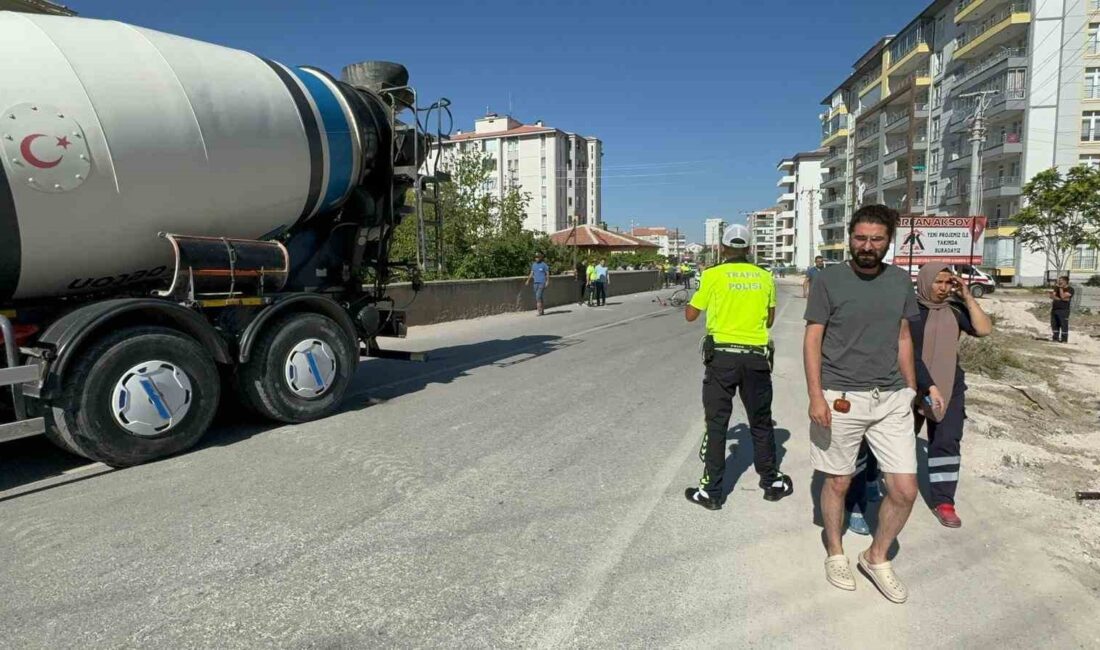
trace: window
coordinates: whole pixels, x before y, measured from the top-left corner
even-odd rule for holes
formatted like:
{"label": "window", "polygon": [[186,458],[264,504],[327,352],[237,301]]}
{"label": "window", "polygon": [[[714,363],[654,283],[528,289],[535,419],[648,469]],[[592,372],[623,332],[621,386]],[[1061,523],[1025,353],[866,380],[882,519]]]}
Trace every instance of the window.
{"label": "window", "polygon": [[1100,142],[1100,111],[1087,111],[1083,114],[1082,121],[1082,129],[1081,140],[1085,142]]}
{"label": "window", "polygon": [[938,198],[939,197],[938,190],[938,182],[931,182],[929,185],[929,193],[930,205],[937,205],[939,201]]}
{"label": "window", "polygon": [[1025,95],[1026,83],[1026,69],[1020,68],[1017,68],[1008,70],[1006,80],[1006,99],[1023,99]]}
{"label": "window", "polygon": [[1090,67],[1086,69],[1085,80],[1085,98],[1090,99],[1100,99],[1100,67]]}
{"label": "window", "polygon": [[1097,263],[1097,249],[1084,246],[1078,246],[1074,252],[1071,265],[1072,269],[1085,270],[1092,270],[1096,269]]}
{"label": "window", "polygon": [[518,153],[518,138],[510,138],[507,142],[507,149],[508,153],[513,154]]}
{"label": "window", "polygon": [[930,173],[934,174],[939,173],[941,164],[941,157],[942,153],[940,149],[936,149],[930,153]]}
{"label": "window", "polygon": [[933,142],[938,141],[941,133],[941,122],[940,117],[934,117],[931,122],[931,138]]}
{"label": "window", "polygon": [[1090,23],[1089,25],[1087,42],[1086,47],[1086,53],[1093,55],[1100,54],[1100,27],[1100,23]]}
{"label": "window", "polygon": [[1100,154],[1084,154],[1079,156],[1079,164],[1086,165],[1095,168],[1100,168]]}

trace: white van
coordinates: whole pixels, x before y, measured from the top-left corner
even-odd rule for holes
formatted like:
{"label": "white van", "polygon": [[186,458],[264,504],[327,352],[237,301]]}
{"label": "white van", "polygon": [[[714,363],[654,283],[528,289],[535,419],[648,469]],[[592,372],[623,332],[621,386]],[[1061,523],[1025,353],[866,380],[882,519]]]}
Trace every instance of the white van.
{"label": "white van", "polygon": [[[966,264],[954,264],[948,266],[948,269],[957,275],[968,281],[972,295],[976,298],[980,298],[987,294],[993,293],[997,289],[997,284],[993,277],[977,268]],[[914,283],[916,282],[920,267],[914,266],[911,271],[911,278]],[[899,264],[904,270],[908,265]]]}

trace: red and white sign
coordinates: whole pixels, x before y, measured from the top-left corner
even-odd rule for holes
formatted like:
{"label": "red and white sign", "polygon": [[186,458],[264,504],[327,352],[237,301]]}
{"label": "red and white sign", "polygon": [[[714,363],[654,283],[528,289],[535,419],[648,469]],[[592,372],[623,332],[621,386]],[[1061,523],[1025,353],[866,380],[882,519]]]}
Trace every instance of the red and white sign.
{"label": "red and white sign", "polygon": [[915,266],[930,262],[979,265],[983,263],[984,243],[984,233],[988,219],[983,216],[902,216],[899,220],[893,248],[893,263],[906,266],[911,260]]}
{"label": "red and white sign", "polygon": [[61,110],[47,105],[26,103],[11,107],[0,115],[0,138],[5,158],[13,177],[18,178],[34,189],[45,192],[64,192],[73,190],[83,184],[91,170],[90,153],[81,127]]}

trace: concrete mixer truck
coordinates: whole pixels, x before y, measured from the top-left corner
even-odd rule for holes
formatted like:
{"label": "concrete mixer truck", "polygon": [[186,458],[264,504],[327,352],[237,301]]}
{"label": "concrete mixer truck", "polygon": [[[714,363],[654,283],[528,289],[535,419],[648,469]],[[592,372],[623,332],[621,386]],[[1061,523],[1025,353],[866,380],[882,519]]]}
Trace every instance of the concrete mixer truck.
{"label": "concrete mixer truck", "polygon": [[386,295],[386,284],[403,268],[416,280],[417,263],[390,261],[393,231],[433,179],[418,173],[431,140],[420,131],[415,97],[402,65],[371,61],[346,67],[339,79],[312,67],[291,67],[241,51],[115,22],[0,12],[0,336],[0,441],[43,433],[66,450],[114,466],[127,466],[175,453],[194,445],[208,428],[221,400],[234,399],[268,419],[294,423],[325,417],[338,408],[362,354],[401,357],[378,348],[377,337],[405,335],[404,314]]}

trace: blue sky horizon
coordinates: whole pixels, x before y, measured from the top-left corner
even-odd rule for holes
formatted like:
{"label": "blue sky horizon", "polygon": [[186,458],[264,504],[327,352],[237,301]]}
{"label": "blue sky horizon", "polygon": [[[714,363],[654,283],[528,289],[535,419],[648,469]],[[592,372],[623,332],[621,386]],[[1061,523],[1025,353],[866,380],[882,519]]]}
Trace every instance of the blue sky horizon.
{"label": "blue sky horizon", "polygon": [[601,139],[604,143],[603,218],[610,226],[665,226],[686,232],[690,240],[701,241],[706,217],[742,222],[745,212],[772,206],[779,194],[777,164],[781,158],[819,147],[821,100],[849,74],[852,63],[882,35],[895,33],[928,5],[926,0],[883,3],[873,0],[776,0],[761,3],[703,0],[673,3],[649,0],[592,3],[564,0],[553,4],[495,0],[428,1],[404,6],[319,0],[292,5],[242,0],[232,3],[198,0],[185,4],[124,0],[68,0],[68,4],[83,17],[117,20],[248,51],[292,65],[315,65],[338,75],[344,65],[374,58],[405,63],[424,103],[441,95],[451,99],[456,129],[469,130],[486,109]]}

